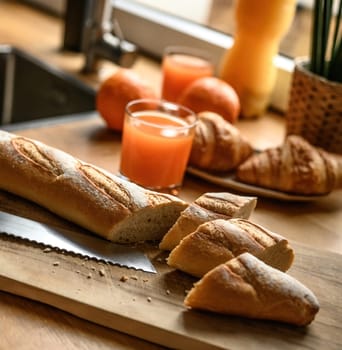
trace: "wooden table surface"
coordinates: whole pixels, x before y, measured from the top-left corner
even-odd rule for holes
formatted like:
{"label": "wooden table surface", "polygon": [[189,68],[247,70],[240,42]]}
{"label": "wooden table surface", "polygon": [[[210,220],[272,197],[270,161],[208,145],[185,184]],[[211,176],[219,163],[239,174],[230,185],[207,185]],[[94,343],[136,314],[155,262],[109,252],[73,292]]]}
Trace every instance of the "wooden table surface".
{"label": "wooden table surface", "polygon": [[[48,306],[0,291],[0,349],[59,349],[63,347],[69,349],[160,349],[161,347],[88,322]],[[252,217],[253,221],[285,236],[291,241],[299,242],[311,247],[337,253],[342,252],[342,191],[339,190],[317,201],[304,203],[282,202],[269,199],[259,198],[257,207]],[[83,63],[82,55],[60,51],[63,32],[62,22],[58,19],[39,12],[14,1],[1,1],[0,6],[0,43],[16,45],[64,70],[74,74],[95,87],[118,67],[106,62],[101,71],[90,76],[84,76],[79,73]],[[66,151],[81,159],[95,164],[115,173],[118,169],[118,162],[120,155],[120,134],[108,130],[99,116],[95,112],[83,119],[70,121],[62,124],[42,126],[14,131],[19,134],[34,138]],[[252,143],[255,147],[262,148],[276,145],[282,142],[285,131],[284,118],[274,113],[269,113],[260,119],[253,121],[241,121],[238,125],[241,131]],[[224,191],[223,187],[215,186],[187,174],[180,196],[189,201],[208,191]],[[159,63],[141,56],[133,68],[151,82],[157,90],[160,85],[160,74]]]}

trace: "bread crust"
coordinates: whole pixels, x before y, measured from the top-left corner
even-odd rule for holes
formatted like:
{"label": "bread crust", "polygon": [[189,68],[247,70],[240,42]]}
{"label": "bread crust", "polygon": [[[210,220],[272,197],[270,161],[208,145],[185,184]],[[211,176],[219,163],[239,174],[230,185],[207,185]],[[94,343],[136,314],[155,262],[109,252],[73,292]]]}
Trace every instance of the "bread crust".
{"label": "bread crust", "polygon": [[[83,162],[64,152],[48,146],[43,143],[2,131],[0,131],[0,188],[35,202],[55,213],[86,228],[95,233],[109,240],[123,242],[151,239],[160,239],[187,206],[185,202],[175,197],[150,191],[123,180],[93,165]],[[129,236],[117,231],[118,223],[122,224],[137,213],[147,210],[157,211],[166,206],[170,206],[171,217],[166,227],[162,228],[163,232],[144,232],[140,235]]]}
{"label": "bread crust", "polygon": [[305,326],[312,322],[319,309],[319,303],[312,291],[290,275],[271,267],[249,253],[244,253],[226,263],[218,266],[204,275],[202,279],[194,285],[193,289],[189,292],[184,302],[187,307],[227,314],[243,316],[250,318],[274,320],[289,323],[300,326]]}
{"label": "bread crust", "polygon": [[180,270],[200,278],[206,273],[215,267],[245,252],[249,252],[253,255],[258,257],[269,265],[284,271],[288,270],[292,264],[294,259],[294,253],[287,240],[283,237],[269,231],[262,227],[247,220],[238,218],[227,220],[218,219],[203,224],[198,227],[196,231],[191,233],[181,240],[179,244],[171,251],[167,261],[169,265]]}
{"label": "bread crust", "polygon": [[163,238],[159,246],[162,249],[167,250],[171,250],[176,247],[183,238],[196,230],[198,226],[206,222],[217,219],[227,219],[235,217],[249,218],[255,207],[257,202],[256,197],[242,196],[224,192],[212,193],[208,192],[199,197],[184,210],[174,225],[170,229]]}
{"label": "bread crust", "polygon": [[296,194],[311,195],[327,194],[333,190],[342,186],[342,157],[338,155],[333,155],[311,145],[301,137],[296,135],[290,135],[286,139],[283,145],[278,147],[268,149],[258,154],[254,154],[238,167],[236,174],[238,180],[247,183],[259,186]]}
{"label": "bread crust", "polygon": [[251,155],[253,151],[251,145],[242,136],[237,128],[217,114],[212,112],[202,112],[198,114],[199,120],[196,129],[189,161],[189,164],[202,169],[211,171],[224,172],[234,169]]}

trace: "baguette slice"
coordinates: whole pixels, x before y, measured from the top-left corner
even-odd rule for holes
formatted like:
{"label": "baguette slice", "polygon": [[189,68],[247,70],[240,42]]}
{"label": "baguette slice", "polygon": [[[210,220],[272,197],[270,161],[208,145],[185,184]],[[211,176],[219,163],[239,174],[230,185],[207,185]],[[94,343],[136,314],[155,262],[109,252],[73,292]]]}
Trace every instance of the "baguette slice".
{"label": "baguette slice", "polygon": [[185,299],[184,303],[187,307],[226,314],[238,315],[250,318],[274,320],[302,326],[311,323],[319,309],[319,302],[311,290],[289,275],[271,267],[249,253],[244,253],[226,263],[218,266],[209,272],[198,282],[193,287]]}
{"label": "baguette slice", "polygon": [[196,231],[185,237],[171,252],[167,261],[169,265],[197,277],[201,277],[206,273],[215,267],[245,252],[249,252],[253,255],[258,257],[266,263],[282,271],[288,270],[292,264],[294,257],[293,249],[289,245],[287,240],[281,236],[271,232],[260,226],[244,219],[232,219],[228,220],[218,219],[203,224],[198,227]]}
{"label": "baguette slice", "polygon": [[123,180],[95,166],[81,161],[68,154],[39,142],[2,131],[0,131],[0,188],[37,203],[62,217],[74,222],[107,239],[115,242],[124,243],[151,240],[160,240],[175,222],[183,210],[187,207],[187,203],[175,197],[146,190],[138,186]]}
{"label": "baguette slice", "polygon": [[198,226],[206,222],[217,219],[228,219],[238,217],[248,219],[256,206],[257,201],[256,197],[241,196],[225,192],[220,193],[206,193],[199,197],[184,210],[179,218],[163,238],[159,247],[164,250],[171,250],[176,247],[183,238],[196,230]]}

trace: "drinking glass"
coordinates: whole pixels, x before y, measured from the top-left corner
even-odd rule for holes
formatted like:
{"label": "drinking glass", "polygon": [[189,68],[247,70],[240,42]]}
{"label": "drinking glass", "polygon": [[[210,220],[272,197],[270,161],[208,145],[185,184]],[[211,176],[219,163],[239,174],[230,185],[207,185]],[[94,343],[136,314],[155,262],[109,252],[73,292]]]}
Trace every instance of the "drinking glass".
{"label": "drinking glass", "polygon": [[174,189],[178,189],[182,184],[183,179],[187,164],[190,154],[197,121],[197,115],[189,109],[180,105],[162,100],[141,99],[132,101],[126,106],[126,110],[123,130],[121,158],[120,165],[120,174],[125,178],[144,187],[155,190],[172,193]]}
{"label": "drinking glass", "polygon": [[210,57],[205,51],[189,47],[175,46],[170,46],[165,49],[162,64],[162,91],[161,95],[163,99],[173,102],[176,102],[183,91],[193,82],[198,79],[203,77],[212,76],[214,72],[214,67]]}

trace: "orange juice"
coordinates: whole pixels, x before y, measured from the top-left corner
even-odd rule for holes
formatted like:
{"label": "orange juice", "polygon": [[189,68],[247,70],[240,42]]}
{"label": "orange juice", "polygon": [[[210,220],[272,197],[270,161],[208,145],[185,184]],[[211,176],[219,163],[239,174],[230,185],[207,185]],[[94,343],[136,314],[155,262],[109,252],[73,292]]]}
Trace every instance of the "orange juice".
{"label": "orange juice", "polygon": [[199,78],[213,75],[213,66],[209,60],[200,56],[200,52],[196,50],[190,51],[189,48],[187,53],[186,48],[177,48],[173,48],[171,47],[169,52],[166,52],[163,59],[162,68],[163,74],[162,97],[164,99],[173,102],[177,102],[178,98],[185,88],[191,84],[191,83]]}
{"label": "orange juice", "polygon": [[220,77],[231,85],[236,91],[239,97],[241,105],[241,114],[245,117],[255,117],[260,115],[264,112],[268,105],[270,96],[273,90],[276,79],[277,72],[274,63],[274,58],[277,53],[280,42],[283,37],[288,30],[294,17],[296,6],[296,0],[237,0],[236,5],[235,17],[237,26],[233,45],[225,54],[222,59],[220,73]]}
{"label": "orange juice", "polygon": [[189,125],[186,120],[173,116],[166,112],[155,110],[143,110],[145,111],[135,112],[132,116],[126,115],[123,133],[120,172],[123,176],[136,183],[145,187],[156,189],[173,188],[181,185],[190,153],[191,149],[194,132],[194,125]]}

